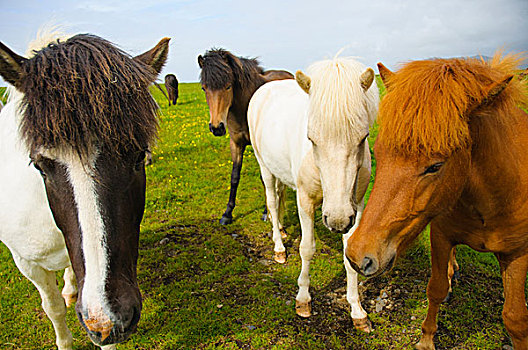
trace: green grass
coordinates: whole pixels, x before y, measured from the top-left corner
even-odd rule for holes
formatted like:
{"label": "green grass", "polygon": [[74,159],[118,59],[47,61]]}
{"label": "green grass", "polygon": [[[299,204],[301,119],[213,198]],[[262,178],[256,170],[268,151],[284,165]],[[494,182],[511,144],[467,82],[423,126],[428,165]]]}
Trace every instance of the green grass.
{"label": "green grass", "polygon": [[[152,90],[162,109],[159,140],[154,152],[154,162],[147,170],[148,181],[146,209],[141,231],[138,276],[144,302],[138,332],[118,349],[408,349],[419,340],[421,323],[425,316],[427,303],[425,290],[429,274],[429,244],[427,235],[421,236],[391,272],[384,276],[362,281],[361,292],[363,304],[376,330],[368,335],[356,332],[349,317],[347,305],[343,300],[345,289],[345,273],[342,264],[341,236],[330,232],[320,223],[320,211],[316,216],[317,251],[312,264],[311,283],[314,316],[309,319],[299,319],[294,310],[300,261],[298,250],[300,230],[293,191],[288,191],[286,221],[289,237],[284,241],[289,254],[287,264],[280,266],[272,262],[273,246],[269,236],[270,224],[260,221],[264,200],[258,165],[250,147],[246,151],[233,225],[224,227],[217,224],[227,202],[231,166],[228,137],[214,137],[208,130],[208,109],[199,84],[180,84],[180,98],[177,106],[170,106],[157,89]],[[457,252],[462,276],[449,303],[442,305],[439,316],[439,330],[436,343],[438,349],[496,349],[511,343],[500,319],[503,299],[499,268],[492,255],[477,253],[462,246]],[[17,270],[6,247],[0,244],[0,349],[54,349],[54,335],[51,324],[43,313],[37,291]],[[95,349],[79,326],[74,310],[68,311],[68,323],[74,335],[76,349]],[[375,314],[371,301],[384,292],[388,294],[391,307]],[[378,128],[373,127],[369,141],[372,147]]]}

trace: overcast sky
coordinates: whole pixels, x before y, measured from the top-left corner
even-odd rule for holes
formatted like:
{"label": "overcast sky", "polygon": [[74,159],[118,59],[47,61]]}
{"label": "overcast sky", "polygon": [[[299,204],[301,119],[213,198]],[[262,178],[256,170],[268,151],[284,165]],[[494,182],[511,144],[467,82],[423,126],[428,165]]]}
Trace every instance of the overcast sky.
{"label": "overcast sky", "polygon": [[168,62],[162,74],[175,73],[180,81],[189,82],[198,81],[199,73],[196,57],[212,47],[223,47],[240,56],[258,57],[265,69],[282,68],[292,72],[305,68],[312,62],[334,56],[341,48],[346,47],[342,55],[359,57],[364,64],[374,67],[381,60],[388,68],[397,69],[397,64],[410,60],[437,57],[470,56],[481,54],[491,56],[497,48],[503,47],[508,51],[528,51],[528,0],[350,0],[346,1],[330,0],[270,0],[262,1],[240,0],[92,0],[86,1],[54,0],[50,1],[0,0],[0,40],[19,54],[23,54],[29,41],[33,38],[41,25],[50,22],[67,25],[70,33],[92,33],[108,39],[131,54],[139,54],[155,45],[161,38],[167,36],[172,38]]}

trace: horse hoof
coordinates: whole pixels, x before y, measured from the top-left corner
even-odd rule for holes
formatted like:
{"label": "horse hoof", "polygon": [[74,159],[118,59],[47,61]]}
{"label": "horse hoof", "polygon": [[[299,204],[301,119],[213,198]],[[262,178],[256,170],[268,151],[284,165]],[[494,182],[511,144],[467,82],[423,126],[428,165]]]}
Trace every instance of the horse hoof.
{"label": "horse hoof", "polygon": [[444,303],[446,303],[450,300],[452,293],[450,290],[444,299],[443,302]]}
{"label": "horse hoof", "polygon": [[296,300],[296,307],[295,305],[297,315],[306,318],[310,317],[312,315],[311,310],[311,302],[301,303]]}
{"label": "horse hoof", "polygon": [[284,251],[280,252],[275,252],[274,256],[274,260],[278,263],[283,264],[286,262],[286,252]]}
{"label": "horse hoof", "polygon": [[263,214],[262,213],[262,217],[261,220],[265,222],[268,221],[268,217],[267,213]]}
{"label": "horse hoof", "polygon": [[280,229],[281,236],[283,239],[288,237],[288,236],[287,232],[285,228],[281,228],[283,229]]}
{"label": "horse hoof", "polygon": [[355,328],[360,331],[367,333],[369,333],[373,331],[372,325],[368,317],[364,317],[366,318],[357,319],[353,319],[353,323]]}
{"label": "horse hoof", "polygon": [[223,225],[227,225],[232,223],[232,218],[227,218],[229,217],[222,216],[222,217],[219,221],[220,224]]}
{"label": "horse hoof", "polygon": [[72,305],[76,303],[78,296],[76,292],[75,294],[62,294],[62,296],[65,302],[66,307],[70,307]]}

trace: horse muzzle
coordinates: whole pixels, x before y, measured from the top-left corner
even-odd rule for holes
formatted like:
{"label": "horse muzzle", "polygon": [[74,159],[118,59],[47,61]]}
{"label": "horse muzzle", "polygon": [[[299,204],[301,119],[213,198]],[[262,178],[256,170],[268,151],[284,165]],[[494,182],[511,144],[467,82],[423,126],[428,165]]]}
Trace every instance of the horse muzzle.
{"label": "horse muzzle", "polygon": [[126,341],[136,330],[140,317],[140,309],[136,307],[133,307],[126,311],[121,311],[120,314],[115,316],[116,320],[114,321],[101,310],[84,312],[77,311],[78,318],[85,329],[89,337],[94,344],[101,346],[119,343]]}
{"label": "horse muzzle", "polygon": [[356,217],[355,212],[354,215],[349,216],[348,218],[341,219],[335,219],[328,215],[323,214],[323,222],[326,227],[332,232],[345,233],[347,232],[354,226]]}
{"label": "horse muzzle", "polygon": [[217,128],[210,123],[209,124],[209,128],[213,135],[218,136],[223,136],[226,134],[226,130],[225,125],[223,122],[220,122]]}

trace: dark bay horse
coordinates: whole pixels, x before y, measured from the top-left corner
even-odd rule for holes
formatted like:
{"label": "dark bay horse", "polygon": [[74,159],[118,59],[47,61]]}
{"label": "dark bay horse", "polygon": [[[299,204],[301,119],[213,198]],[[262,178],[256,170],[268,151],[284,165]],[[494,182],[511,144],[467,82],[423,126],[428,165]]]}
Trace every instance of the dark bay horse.
{"label": "dark bay horse", "polygon": [[394,74],[379,63],[380,74],[387,88],[387,94],[381,102],[379,113],[380,132],[375,147],[377,170],[374,187],[358,228],[348,241],[346,255],[356,270],[367,276],[374,276],[391,268],[397,258],[430,222],[431,257],[432,269],[427,291],[429,306],[427,316],[422,326],[422,336],[417,349],[434,349],[433,337],[437,329],[436,317],[441,303],[447,295],[453,271],[450,261],[456,244],[465,244],[478,251],[494,253],[500,264],[504,288],[503,321],[516,350],[528,350],[528,311],[526,306],[525,285],[528,268],[528,116],[519,106],[528,104],[527,87],[515,77],[516,67],[521,62],[520,55],[497,55],[489,62],[473,59],[442,59],[410,62]]}
{"label": "dark bay horse", "polygon": [[[247,111],[250,99],[256,90],[265,83],[270,81],[295,78],[291,73],[280,70],[264,71],[256,59],[237,57],[230,52],[222,49],[211,49],[202,56],[198,56],[198,63],[201,69],[200,80],[202,88],[205,92],[210,114],[209,129],[216,136],[223,136],[229,129],[231,155],[233,163],[231,177],[231,187],[227,208],[220,220],[220,224],[230,224],[232,220],[232,212],[235,206],[237,188],[239,183],[244,151],[246,146],[250,144],[250,139],[247,121]],[[267,216],[265,210],[263,220]]]}
{"label": "dark bay horse", "polygon": [[167,91],[169,103],[169,107],[172,101],[172,105],[176,105],[178,97],[178,81],[175,75],[173,74],[167,74],[165,77],[165,86]]}
{"label": "dark bay horse", "polygon": [[[67,301],[77,298],[76,309],[79,320],[94,343],[107,349],[114,348],[113,344],[125,341],[137,328],[142,305],[136,272],[140,224],[144,211],[146,182],[144,164],[145,153],[157,133],[157,104],[148,90],[167,59],[169,38],[164,38],[151,50],[133,58],[102,38],[87,34],[65,37],[51,33],[30,45],[28,58],[18,55],[0,42],[0,75],[11,85],[9,101],[2,110],[0,120],[0,152],[3,160],[0,164],[0,239],[10,250],[19,270],[38,288],[44,310],[54,325],[58,349],[73,349],[73,338],[66,324],[66,306],[57,287],[55,272],[66,268]],[[70,265],[77,278],[76,284]]]}

